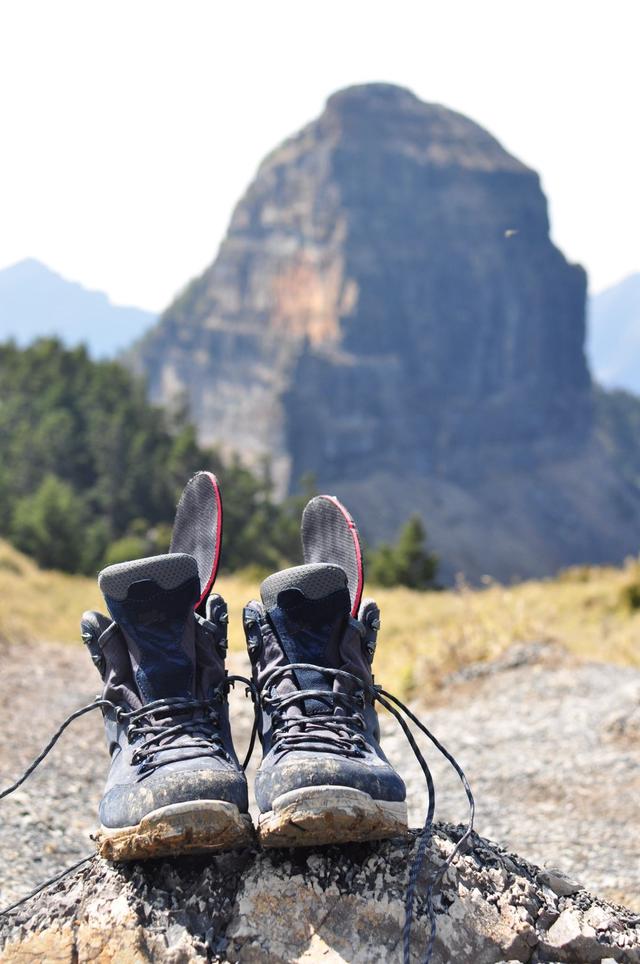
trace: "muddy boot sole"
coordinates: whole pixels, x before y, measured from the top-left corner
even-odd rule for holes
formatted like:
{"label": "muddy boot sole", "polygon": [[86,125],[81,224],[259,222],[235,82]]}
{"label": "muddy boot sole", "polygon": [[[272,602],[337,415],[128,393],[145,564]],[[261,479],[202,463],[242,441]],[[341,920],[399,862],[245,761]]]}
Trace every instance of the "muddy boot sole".
{"label": "muddy boot sole", "polygon": [[365,792],[345,787],[327,785],[303,788],[282,794],[273,801],[273,809],[260,815],[258,826],[258,837],[262,847],[300,847],[383,839],[407,835],[408,830],[406,802],[377,801]]}
{"label": "muddy boot sole", "polygon": [[250,845],[256,840],[250,815],[241,813],[236,805],[224,801],[202,800],[169,805],[150,812],[137,825],[121,828],[107,828],[102,825],[95,838],[99,855],[111,861],[126,861],[239,849]]}

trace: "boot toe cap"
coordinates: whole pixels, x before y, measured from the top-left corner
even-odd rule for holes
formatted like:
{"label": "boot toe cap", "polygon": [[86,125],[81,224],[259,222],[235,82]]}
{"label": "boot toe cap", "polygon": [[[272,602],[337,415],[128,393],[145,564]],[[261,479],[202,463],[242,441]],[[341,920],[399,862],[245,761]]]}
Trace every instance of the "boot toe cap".
{"label": "boot toe cap", "polygon": [[263,813],[272,809],[273,800],[284,793],[305,787],[330,785],[353,788],[367,793],[375,800],[402,802],[406,797],[406,788],[399,774],[387,763],[377,758],[372,761],[346,758],[329,754],[305,754],[293,752],[272,765],[263,764],[256,774],[255,793],[259,809]]}
{"label": "boot toe cap", "polygon": [[149,813],[165,806],[199,800],[220,800],[235,804],[242,814],[248,811],[247,783],[243,773],[233,770],[211,768],[168,772],[160,770],[135,783],[117,784],[107,791],[100,804],[99,815],[103,827],[114,828],[133,826]]}

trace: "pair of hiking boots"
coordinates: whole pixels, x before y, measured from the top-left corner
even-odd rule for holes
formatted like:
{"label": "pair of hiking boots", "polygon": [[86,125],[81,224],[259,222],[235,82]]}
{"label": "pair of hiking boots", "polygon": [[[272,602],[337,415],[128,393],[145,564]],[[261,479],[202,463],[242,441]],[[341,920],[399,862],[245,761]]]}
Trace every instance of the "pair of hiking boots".
{"label": "pair of hiking boots", "polygon": [[262,846],[298,846],[388,838],[407,833],[406,788],[380,748],[372,665],[380,614],[373,600],[362,601],[362,557],[356,526],[344,507],[333,497],[317,496],[306,506],[301,527],[305,564],[272,574],[261,585],[261,601],[249,601],[242,614],[253,679],[229,676],[225,667],[228,616],[225,600],[211,591],[218,565],[222,531],[222,506],[217,479],[204,471],[190,480],[179,505],[169,554],[111,566],[100,573],[99,582],[111,619],[97,612],[84,613],[81,632],[104,682],[101,702],[112,765],[99,811],[98,850],[106,859],[125,860],[230,849],[250,844],[254,838],[245,774],[234,749],[227,692],[236,681],[243,681],[255,702],[257,730],[264,754],[255,779],[255,796],[260,812],[257,831]]}

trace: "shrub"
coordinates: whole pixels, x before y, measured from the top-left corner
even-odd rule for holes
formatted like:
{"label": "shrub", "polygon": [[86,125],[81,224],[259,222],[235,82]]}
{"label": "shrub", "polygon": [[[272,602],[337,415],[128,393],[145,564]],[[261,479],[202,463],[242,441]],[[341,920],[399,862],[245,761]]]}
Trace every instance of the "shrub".
{"label": "shrub", "polygon": [[622,589],[620,595],[622,605],[627,609],[633,612],[640,609],[640,581],[634,581],[626,584]]}
{"label": "shrub", "polygon": [[438,565],[437,557],[426,548],[426,532],[420,516],[415,515],[410,518],[401,531],[397,541],[393,546],[382,544],[369,555],[368,571],[372,582],[385,587],[400,585],[415,589],[433,587]]}
{"label": "shrub", "polygon": [[74,571],[80,568],[82,559],[84,514],[82,506],[69,485],[53,475],[47,475],[33,494],[23,497],[16,502],[11,523],[11,531],[15,545],[23,551],[34,557],[42,567]]}
{"label": "shrub", "polygon": [[103,565],[106,566],[146,557],[149,553],[146,538],[136,535],[127,535],[115,541],[109,545],[103,560]]}

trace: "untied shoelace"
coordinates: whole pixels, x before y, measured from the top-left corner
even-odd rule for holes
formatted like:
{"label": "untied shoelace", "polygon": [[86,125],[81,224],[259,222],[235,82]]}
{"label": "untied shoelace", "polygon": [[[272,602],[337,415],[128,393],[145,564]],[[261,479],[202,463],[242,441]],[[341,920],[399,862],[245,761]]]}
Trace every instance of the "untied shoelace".
{"label": "untied shoelace", "polygon": [[[259,696],[253,682],[241,676],[227,676],[223,685],[226,690],[237,681],[243,683],[255,704],[259,702],[279,719],[275,740],[283,751],[302,747],[306,741],[318,741],[318,733],[311,735],[304,731],[308,724],[320,729],[323,749],[347,755],[360,755],[362,748],[362,717],[357,711],[363,707],[365,694],[382,705],[398,722],[425,777],[428,799],[425,822],[418,834],[418,842],[410,869],[405,899],[405,921],[403,929],[403,963],[410,964],[411,934],[418,881],[432,837],[436,798],[434,781],[429,767],[406,720],[410,720],[431,742],[451,765],[459,776],[468,800],[469,814],[466,828],[446,858],[429,880],[425,896],[425,907],[431,927],[423,961],[427,964],[431,961],[436,939],[436,920],[433,898],[435,888],[473,833],[475,803],[469,783],[462,769],[453,756],[436,737],[403,702],[377,684],[369,684],[347,671],[303,663],[297,663],[278,668],[267,679]],[[191,700],[180,698],[154,701],[134,711],[125,711],[110,701],[99,698],[70,714],[53,735],[41,752],[14,783],[0,792],[0,800],[11,794],[26,781],[53,748],[66,728],[78,718],[97,709],[111,708],[122,722],[131,722],[135,734],[146,738],[140,749],[145,756],[163,751],[158,742],[168,735],[186,735],[192,730],[201,753],[204,739],[203,718],[175,722],[175,714],[206,710],[220,700],[222,694],[217,692],[211,700]],[[271,696],[271,690],[278,677],[300,670],[313,671],[354,686],[354,694],[316,689],[300,690],[281,696]],[[336,716],[328,713],[283,718],[280,714],[289,706],[307,699],[319,700],[354,711],[350,714]],[[90,854],[40,885],[24,897],[0,911],[0,915],[7,915],[39,893],[92,859],[95,854]],[[246,770],[254,748],[257,729],[256,715],[246,756],[242,766]],[[209,740],[211,752],[220,752],[219,740]],[[163,726],[162,720],[164,713],[171,717]]]}

